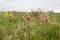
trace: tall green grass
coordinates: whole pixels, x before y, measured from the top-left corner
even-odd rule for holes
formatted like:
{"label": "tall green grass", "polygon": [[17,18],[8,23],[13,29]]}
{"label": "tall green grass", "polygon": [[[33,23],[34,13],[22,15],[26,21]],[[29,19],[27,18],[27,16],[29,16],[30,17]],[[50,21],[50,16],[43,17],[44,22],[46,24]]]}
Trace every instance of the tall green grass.
{"label": "tall green grass", "polygon": [[[25,24],[23,21],[24,12],[16,12],[16,22],[14,24],[14,17],[11,17],[5,16],[5,12],[0,12],[0,40],[60,40],[60,14],[56,13],[51,13],[51,15],[48,11],[48,15],[51,17],[49,19],[52,23],[53,19],[55,19],[57,24],[58,25],[54,26],[49,22],[46,24],[40,22],[42,21],[38,21],[37,16],[38,13],[37,12],[33,13],[29,13],[29,14],[31,17],[31,22],[29,23],[28,24],[27,20]],[[11,12],[13,15],[14,13],[15,12]],[[41,13],[42,15],[44,14],[42,13]],[[10,12],[9,12],[9,13],[10,13]]]}

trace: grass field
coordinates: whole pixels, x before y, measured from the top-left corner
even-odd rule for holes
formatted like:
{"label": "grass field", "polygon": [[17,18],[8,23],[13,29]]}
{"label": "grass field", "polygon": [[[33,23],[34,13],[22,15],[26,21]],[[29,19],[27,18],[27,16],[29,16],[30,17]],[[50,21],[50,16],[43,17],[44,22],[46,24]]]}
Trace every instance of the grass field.
{"label": "grass field", "polygon": [[25,12],[0,12],[0,40],[60,40],[60,14],[58,13],[49,12],[45,13],[41,12],[42,13],[38,12],[31,12],[33,13]]}

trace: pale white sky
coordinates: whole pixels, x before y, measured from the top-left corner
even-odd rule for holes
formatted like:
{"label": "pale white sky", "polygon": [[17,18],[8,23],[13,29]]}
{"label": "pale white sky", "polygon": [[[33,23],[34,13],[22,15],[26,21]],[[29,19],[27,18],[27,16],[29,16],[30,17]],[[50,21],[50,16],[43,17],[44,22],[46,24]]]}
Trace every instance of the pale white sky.
{"label": "pale white sky", "polygon": [[32,9],[37,10],[35,9],[39,8],[43,9],[44,7],[44,10],[49,10],[60,11],[60,0],[0,0],[0,11],[28,11]]}

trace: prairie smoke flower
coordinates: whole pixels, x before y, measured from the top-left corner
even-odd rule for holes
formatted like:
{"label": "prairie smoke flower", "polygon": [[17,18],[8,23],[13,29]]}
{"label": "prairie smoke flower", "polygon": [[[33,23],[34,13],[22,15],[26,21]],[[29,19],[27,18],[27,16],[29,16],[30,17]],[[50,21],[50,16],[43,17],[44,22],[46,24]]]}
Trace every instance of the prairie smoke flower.
{"label": "prairie smoke flower", "polygon": [[24,19],[23,19],[25,23],[26,19],[28,22],[31,22],[31,19],[30,14],[29,16],[26,12],[24,15]]}
{"label": "prairie smoke flower", "polygon": [[45,19],[46,23],[47,23],[49,19],[46,17]]}
{"label": "prairie smoke flower", "polygon": [[43,21],[43,22],[48,23],[49,19],[49,18],[48,14],[44,14],[43,19],[42,17]]}
{"label": "prairie smoke flower", "polygon": [[29,22],[31,22],[31,20],[30,16],[27,16],[28,23]]}
{"label": "prairie smoke flower", "polygon": [[48,17],[43,17],[42,20],[43,23],[48,23],[49,19]]}

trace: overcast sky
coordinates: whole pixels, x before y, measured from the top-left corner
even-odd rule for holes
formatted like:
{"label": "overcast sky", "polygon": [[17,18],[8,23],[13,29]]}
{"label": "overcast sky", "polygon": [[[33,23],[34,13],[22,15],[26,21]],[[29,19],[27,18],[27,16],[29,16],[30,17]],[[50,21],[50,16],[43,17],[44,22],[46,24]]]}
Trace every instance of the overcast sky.
{"label": "overcast sky", "polygon": [[37,8],[41,8],[43,10],[44,7],[44,10],[49,10],[60,11],[60,0],[0,0],[0,11],[14,11],[12,10],[17,11],[28,11],[33,9],[36,10]]}

